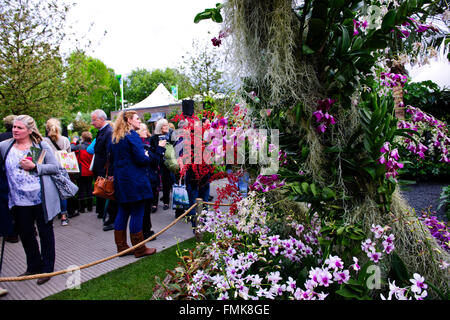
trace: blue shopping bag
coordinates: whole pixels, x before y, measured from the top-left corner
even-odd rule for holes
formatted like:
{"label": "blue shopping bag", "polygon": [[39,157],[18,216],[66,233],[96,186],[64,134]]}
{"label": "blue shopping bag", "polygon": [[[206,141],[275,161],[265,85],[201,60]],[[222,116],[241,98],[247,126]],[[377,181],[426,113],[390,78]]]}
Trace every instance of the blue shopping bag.
{"label": "blue shopping bag", "polygon": [[185,185],[178,184],[174,184],[172,188],[172,209],[187,209],[189,206],[189,199],[187,191]]}

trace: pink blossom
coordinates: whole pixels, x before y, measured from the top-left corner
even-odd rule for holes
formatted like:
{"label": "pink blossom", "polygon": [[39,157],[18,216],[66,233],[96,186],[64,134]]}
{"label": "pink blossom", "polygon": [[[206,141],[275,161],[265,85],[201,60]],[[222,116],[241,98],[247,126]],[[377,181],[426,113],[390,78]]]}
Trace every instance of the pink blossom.
{"label": "pink blossom", "polygon": [[344,270],[342,271],[336,271],[333,273],[334,279],[334,280],[338,282],[338,284],[346,283],[350,278],[349,272],[348,270]]}
{"label": "pink blossom", "polygon": [[372,261],[376,263],[378,263],[381,258],[381,253],[379,252],[371,252],[367,253],[367,255],[370,259]]}
{"label": "pink blossom", "polygon": [[399,160],[399,157],[398,150],[396,147],[395,149],[391,151],[390,156],[391,157],[395,159],[395,160]]}
{"label": "pink blossom", "polygon": [[355,271],[359,271],[361,268],[358,263],[358,259],[357,257],[353,257],[354,264],[353,264],[349,267],[351,268]]}
{"label": "pink blossom", "polygon": [[411,291],[415,293],[420,294],[423,289],[427,289],[428,286],[427,285],[425,282],[424,277],[417,273],[414,273],[413,278],[414,279],[410,279],[410,282],[414,284],[411,287]]}
{"label": "pink blossom", "polygon": [[335,269],[340,269],[344,267],[342,260],[337,256],[332,256],[325,260],[325,264],[327,264],[330,268]]}
{"label": "pink blossom", "polygon": [[383,154],[388,152],[390,149],[390,144],[389,142],[385,142],[382,147],[381,146],[380,153],[382,153]]}

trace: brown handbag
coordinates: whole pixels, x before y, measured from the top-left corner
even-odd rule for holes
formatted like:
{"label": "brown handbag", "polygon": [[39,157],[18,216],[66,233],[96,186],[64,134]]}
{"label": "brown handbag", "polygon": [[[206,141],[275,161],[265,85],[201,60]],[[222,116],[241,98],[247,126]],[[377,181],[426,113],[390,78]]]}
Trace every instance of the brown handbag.
{"label": "brown handbag", "polygon": [[112,176],[108,176],[108,170],[109,164],[107,164],[106,171],[106,176],[104,177],[98,176],[94,184],[94,189],[92,193],[94,195],[103,198],[113,200],[115,200],[114,191],[114,177]]}

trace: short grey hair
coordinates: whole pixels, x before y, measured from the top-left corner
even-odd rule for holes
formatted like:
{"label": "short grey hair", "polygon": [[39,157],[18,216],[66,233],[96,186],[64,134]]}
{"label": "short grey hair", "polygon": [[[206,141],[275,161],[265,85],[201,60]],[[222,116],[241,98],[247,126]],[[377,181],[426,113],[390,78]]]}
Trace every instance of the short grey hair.
{"label": "short grey hair", "polygon": [[107,120],[107,116],[105,112],[104,111],[100,109],[98,109],[94,110],[91,114],[91,116],[95,115],[99,118],[101,118],[105,120]]}
{"label": "short grey hair", "polygon": [[163,125],[168,125],[168,123],[167,119],[163,119],[165,118],[158,120],[155,127],[154,134],[162,134],[162,131],[161,130]]}

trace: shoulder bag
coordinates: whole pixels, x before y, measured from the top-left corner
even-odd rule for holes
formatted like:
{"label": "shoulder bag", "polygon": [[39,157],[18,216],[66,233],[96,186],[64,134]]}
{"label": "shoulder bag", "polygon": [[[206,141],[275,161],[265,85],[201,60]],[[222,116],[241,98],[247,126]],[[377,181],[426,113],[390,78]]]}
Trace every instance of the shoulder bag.
{"label": "shoulder bag", "polygon": [[[77,185],[72,182],[66,170],[59,164],[58,167],[58,172],[55,174],[51,175],[51,178],[55,185],[58,191],[60,199],[65,200],[73,197],[77,194],[78,190],[79,189]],[[44,151],[41,144],[39,144],[40,148]]]}
{"label": "shoulder bag", "polygon": [[115,200],[114,191],[114,180],[113,176],[108,176],[108,173],[109,163],[107,163],[106,170],[106,176],[104,177],[98,176],[94,184],[94,189],[92,193],[94,195],[103,198],[113,200]]}

